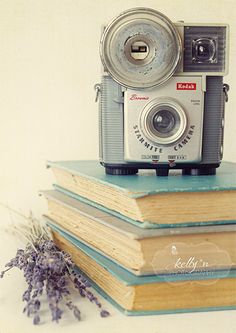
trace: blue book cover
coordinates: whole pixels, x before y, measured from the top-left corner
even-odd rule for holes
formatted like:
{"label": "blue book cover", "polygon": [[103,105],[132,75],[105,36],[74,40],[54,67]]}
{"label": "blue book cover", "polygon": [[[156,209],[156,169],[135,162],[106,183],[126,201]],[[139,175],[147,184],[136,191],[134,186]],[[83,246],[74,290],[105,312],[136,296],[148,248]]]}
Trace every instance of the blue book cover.
{"label": "blue book cover", "polygon": [[145,228],[177,227],[181,226],[198,225],[223,224],[236,223],[236,164],[229,162],[223,162],[216,174],[212,176],[183,176],[178,170],[173,171],[168,177],[156,177],[155,171],[151,170],[140,171],[137,175],[123,176],[114,176],[105,174],[104,168],[100,165],[98,161],[60,161],[58,162],[48,162],[46,165],[52,169],[56,177],[56,188],[64,193],[110,213],[138,226]]}
{"label": "blue book cover", "polygon": [[81,160],[75,161],[61,161],[55,162],[47,161],[47,167],[62,169],[76,175],[81,176],[99,183],[113,188],[125,193],[129,197],[138,198],[154,194],[178,192],[202,192],[209,191],[232,190],[236,190],[236,163],[230,162],[222,162],[221,166],[217,169],[216,175],[212,176],[182,176],[180,171],[175,170],[167,177],[158,177],[155,175],[155,171],[151,170],[141,172],[136,175],[124,176],[114,176],[106,174],[104,168],[100,165],[98,161],[90,160],[85,161]]}
{"label": "blue book cover", "polygon": [[[189,281],[201,283],[202,280],[205,285],[203,288],[207,288],[215,283],[218,280],[233,279],[235,290],[236,288],[236,270],[229,270],[202,272],[197,272],[177,274],[170,274],[143,276],[137,276],[123,268],[93,249],[82,243],[71,234],[55,225],[51,219],[46,218],[47,225],[77,249],[85,254],[97,264],[103,268],[109,273],[111,277],[116,279],[125,286],[137,286],[152,284],[175,283],[185,283]],[[128,315],[164,314],[167,313],[192,312],[197,311],[208,311],[217,310],[236,309],[236,297],[227,304],[207,307],[205,306],[189,308],[177,308],[151,311],[137,310],[128,310],[124,308],[115,300],[106,293],[105,288],[103,288],[89,278],[93,284],[94,288],[120,310]],[[83,273],[88,275],[84,270]],[[77,270],[81,270],[79,266]],[[207,281],[211,283],[207,284]]]}

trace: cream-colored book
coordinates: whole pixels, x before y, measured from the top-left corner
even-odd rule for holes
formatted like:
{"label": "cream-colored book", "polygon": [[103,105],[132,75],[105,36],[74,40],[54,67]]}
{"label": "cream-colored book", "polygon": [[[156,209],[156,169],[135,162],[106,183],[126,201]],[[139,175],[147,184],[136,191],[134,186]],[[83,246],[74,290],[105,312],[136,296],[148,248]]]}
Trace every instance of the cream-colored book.
{"label": "cream-colored book", "polygon": [[125,176],[118,176],[106,175],[103,168],[98,161],[62,161],[60,162],[48,162],[48,165],[52,170],[55,176],[58,190],[65,191],[72,196],[76,195],[90,203],[104,210],[109,210],[111,214],[121,217],[131,223],[147,228],[197,225],[210,224],[227,224],[236,222],[236,163],[223,162],[215,175],[207,176],[183,176],[177,171],[171,172],[168,177],[156,177],[155,171],[151,170],[140,171],[137,175]]}
{"label": "cream-colored book", "polygon": [[229,269],[236,267],[236,225],[224,225],[170,228],[152,229],[146,229],[140,228],[97,208],[68,196],[60,192],[51,190],[40,192],[46,197],[48,204],[48,211],[47,215],[53,223],[71,234],[79,240],[117,263],[133,273],[137,275],[144,275],[166,273],[178,273],[200,271]]}
{"label": "cream-colored book", "polygon": [[98,291],[116,306],[126,314],[131,315],[157,314],[168,313],[232,309],[236,309],[236,274],[235,270],[227,271],[205,272],[195,273],[144,276],[138,277],[134,275],[100,254],[51,224],[54,240],[58,247],[71,255],[73,260],[82,272],[87,276]]}

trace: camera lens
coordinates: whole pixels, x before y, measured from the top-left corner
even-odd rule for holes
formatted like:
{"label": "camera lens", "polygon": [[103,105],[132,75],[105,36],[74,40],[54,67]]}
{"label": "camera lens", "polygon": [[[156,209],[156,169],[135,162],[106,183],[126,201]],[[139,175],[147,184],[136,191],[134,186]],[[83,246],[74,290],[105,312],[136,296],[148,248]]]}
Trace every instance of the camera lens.
{"label": "camera lens", "polygon": [[168,141],[169,139],[174,137],[179,130],[181,126],[181,121],[179,113],[176,109],[169,105],[163,105],[165,106],[160,106],[154,107],[148,118],[149,123],[148,127],[150,131],[155,137],[163,139],[163,138]]}
{"label": "camera lens", "polygon": [[175,99],[169,98],[158,98],[153,100],[146,105],[142,111],[140,115],[140,126],[143,132],[143,134],[153,142],[157,144],[166,145],[170,145],[180,139],[184,133],[186,129],[187,123],[187,118],[184,110],[180,104]]}
{"label": "camera lens", "polygon": [[162,111],[158,111],[154,116],[153,121],[153,125],[157,132],[158,131],[160,133],[167,133],[171,132],[174,128],[176,124],[176,121],[174,116],[170,111],[166,110],[160,110]]}

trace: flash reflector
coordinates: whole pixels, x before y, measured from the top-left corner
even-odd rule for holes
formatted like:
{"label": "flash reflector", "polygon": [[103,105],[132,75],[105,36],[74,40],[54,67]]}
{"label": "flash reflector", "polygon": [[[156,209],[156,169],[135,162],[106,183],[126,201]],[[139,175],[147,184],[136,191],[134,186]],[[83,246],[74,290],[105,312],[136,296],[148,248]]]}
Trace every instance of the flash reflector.
{"label": "flash reflector", "polygon": [[181,41],[178,31],[173,23],[165,16],[157,11],[146,8],[137,8],[123,12],[106,27],[102,36],[100,48],[101,58],[105,67],[112,77],[121,85],[132,89],[147,88],[157,86],[168,80],[174,73],[180,61],[182,48]]}

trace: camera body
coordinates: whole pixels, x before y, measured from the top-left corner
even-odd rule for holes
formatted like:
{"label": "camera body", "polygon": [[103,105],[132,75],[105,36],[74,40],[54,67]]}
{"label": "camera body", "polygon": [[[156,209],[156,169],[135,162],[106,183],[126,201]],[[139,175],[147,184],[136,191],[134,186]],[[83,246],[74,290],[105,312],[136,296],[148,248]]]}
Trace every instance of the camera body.
{"label": "camera body", "polygon": [[160,176],[168,175],[169,169],[182,169],[184,174],[199,175],[214,174],[222,159],[223,147],[224,111],[228,85],[223,85],[223,76],[227,74],[228,66],[228,33],[229,27],[225,24],[187,24],[180,22],[174,24],[167,18],[159,12],[146,8],[136,8],[124,12],[115,19],[104,29],[101,40],[101,57],[103,64],[103,71],[101,84],[95,86],[100,94],[99,107],[99,143],[100,161],[108,174],[119,175],[135,174],[140,169],[156,169],[156,174]]}

